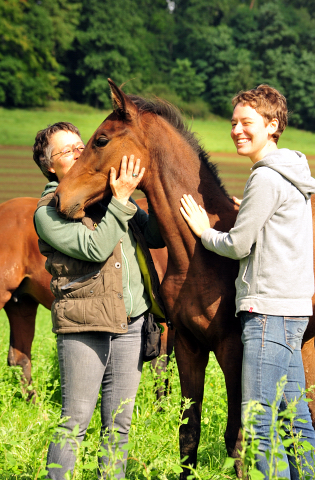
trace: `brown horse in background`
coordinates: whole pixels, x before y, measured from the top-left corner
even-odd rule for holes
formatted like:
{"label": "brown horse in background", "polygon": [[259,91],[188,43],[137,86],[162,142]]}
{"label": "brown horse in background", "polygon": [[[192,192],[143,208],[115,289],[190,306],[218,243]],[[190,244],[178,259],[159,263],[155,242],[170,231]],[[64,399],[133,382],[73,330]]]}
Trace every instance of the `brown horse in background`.
{"label": "brown horse in background", "polygon": [[15,198],[0,205],[0,266],[1,270],[0,281],[0,309],[5,308],[10,324],[10,344],[8,356],[8,365],[13,366],[18,365],[22,367],[23,378],[27,385],[31,383],[31,349],[35,328],[35,318],[39,303],[50,309],[54,297],[50,290],[50,274],[44,269],[45,259],[40,253],[38,246],[38,238],[33,227],[33,215],[37,205],[38,199],[28,198]]}
{"label": "brown horse in background", "polygon": [[[21,197],[10,200],[0,205],[0,272],[0,309],[4,308],[8,317],[10,325],[10,343],[7,363],[11,366],[22,366],[23,381],[28,386],[31,382],[31,348],[34,335],[36,314],[39,303],[50,310],[54,297],[50,289],[51,276],[44,268],[46,258],[41,255],[38,246],[38,238],[33,225],[33,215],[37,206],[38,199]],[[151,252],[157,272],[161,281],[166,270],[167,260],[167,249],[158,249]],[[172,351],[174,332],[169,332],[166,324],[161,339],[161,355],[165,354],[169,355]],[[168,357],[164,357],[159,361],[159,366],[162,370],[166,370]],[[140,207],[147,211],[147,200],[143,198],[136,201]],[[30,391],[29,399],[34,392]]]}
{"label": "brown horse in background", "polygon": [[[141,159],[141,166],[146,168],[145,174],[139,186],[151,203],[168,250],[168,264],[161,291],[169,315],[176,329],[175,340],[175,351],[183,396],[192,399],[193,404],[185,413],[189,423],[181,426],[180,433],[181,458],[188,456],[186,464],[196,465],[199,436],[205,372],[208,361],[209,351],[213,351],[224,373],[228,398],[228,420],[225,435],[226,446],[229,455],[236,458],[240,446],[241,406],[241,374],[242,350],[240,321],[235,317],[235,281],[238,271],[238,262],[206,250],[191,231],[180,213],[180,197],[189,192],[208,213],[213,228],[226,232],[234,225],[237,210],[221,184],[214,165],[210,163],[207,154],[203,151],[192,133],[185,128],[178,112],[165,102],[148,102],[140,97],[126,95],[109,79],[115,109],[93,134],[81,156],[63,179],[56,190],[57,210],[70,219],[83,217],[85,208],[110,193],[109,178],[110,167],[114,166],[118,172],[122,156],[132,154]],[[314,336],[314,322],[313,318],[305,338]],[[189,472],[186,468],[180,478],[186,478]],[[309,351],[313,356],[314,344],[310,343]]]}

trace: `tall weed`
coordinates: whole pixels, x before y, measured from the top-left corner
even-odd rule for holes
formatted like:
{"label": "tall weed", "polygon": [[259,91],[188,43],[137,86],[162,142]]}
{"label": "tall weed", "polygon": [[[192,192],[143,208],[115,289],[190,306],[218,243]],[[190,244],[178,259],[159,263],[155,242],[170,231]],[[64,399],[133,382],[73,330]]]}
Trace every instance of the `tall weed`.
{"label": "tall weed", "polygon": [[[277,384],[277,390],[276,397],[271,405],[271,422],[269,434],[270,442],[270,450],[265,452],[265,456],[268,464],[268,475],[266,476],[256,468],[257,456],[263,455],[259,449],[260,440],[255,433],[255,425],[260,421],[256,418],[265,413],[263,406],[258,402],[253,400],[249,402],[244,413],[243,424],[243,432],[242,447],[240,452],[240,457],[242,465],[242,478],[253,480],[277,480],[285,477],[281,474],[287,467],[287,458],[290,462],[294,462],[297,467],[299,479],[310,480],[315,478],[315,461],[314,448],[309,442],[302,438],[301,432],[295,432],[294,427],[294,421],[297,417],[297,404],[301,401],[307,401],[304,398],[306,392],[301,389],[300,396],[289,403],[284,411],[279,413],[277,406],[283,397],[285,387],[287,380],[285,375]],[[227,459],[225,465],[230,467],[234,463],[234,459]],[[306,461],[306,452],[310,452],[311,462]],[[302,423],[306,420],[298,419]]]}

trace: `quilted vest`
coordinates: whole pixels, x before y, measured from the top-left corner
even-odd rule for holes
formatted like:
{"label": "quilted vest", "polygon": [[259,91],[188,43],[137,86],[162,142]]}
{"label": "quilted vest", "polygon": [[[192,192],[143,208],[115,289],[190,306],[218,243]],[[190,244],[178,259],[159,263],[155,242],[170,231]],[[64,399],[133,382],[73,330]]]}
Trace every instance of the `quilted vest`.
{"label": "quilted vest", "polygon": [[[55,297],[51,310],[53,327],[53,332],[58,334],[88,331],[99,331],[117,333],[126,333],[128,329],[128,323],[123,296],[122,272],[121,241],[117,244],[112,253],[105,262],[100,263],[78,260],[60,252],[39,238],[39,248],[42,254],[47,257],[45,267],[52,276],[51,285],[51,290]],[[138,242],[145,257],[151,280],[152,290],[151,294],[163,313],[164,309],[163,303],[158,293],[159,282],[152,258],[141,231],[135,220],[133,218],[129,223],[137,242]],[[97,204],[89,209],[89,214],[81,220],[84,225],[93,231],[105,212]],[[39,200],[37,208],[46,205],[55,205],[53,192]]]}

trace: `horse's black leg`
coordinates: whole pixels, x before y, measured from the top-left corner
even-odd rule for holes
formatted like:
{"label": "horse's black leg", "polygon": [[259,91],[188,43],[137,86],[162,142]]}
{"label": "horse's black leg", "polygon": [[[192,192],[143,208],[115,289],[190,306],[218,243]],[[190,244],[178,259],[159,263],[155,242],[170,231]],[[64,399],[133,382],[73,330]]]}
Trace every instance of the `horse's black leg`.
{"label": "horse's black leg", "polygon": [[[204,385],[205,370],[208,362],[209,352],[200,348],[200,344],[195,341],[191,333],[187,331],[187,336],[180,335],[176,330],[175,339],[175,353],[178,366],[182,396],[191,399],[193,403],[191,407],[184,412],[183,418],[189,418],[188,423],[181,425],[179,434],[180,444],[180,452],[181,458],[188,456],[188,458],[183,464],[196,466],[197,458],[197,452],[200,436],[200,428],[202,404]],[[180,477],[181,480],[185,480],[190,473],[189,468],[185,468]]]}
{"label": "horse's black leg", "polygon": [[[216,357],[224,374],[227,391],[228,403],[228,414],[227,425],[225,433],[225,440],[228,456],[235,458],[239,457],[238,451],[242,450],[241,449],[241,379],[242,361],[243,347],[241,341],[240,334],[233,332],[230,336],[218,342],[215,352]],[[237,476],[241,479],[241,467],[240,462],[235,462],[235,468]]]}
{"label": "horse's black leg", "polygon": [[[166,373],[167,367],[169,362],[169,358],[172,352],[174,347],[174,343],[175,329],[168,328],[166,324],[162,324],[164,328],[164,331],[161,335],[161,348],[159,357],[158,357],[151,361],[151,364],[154,369],[158,369],[156,371],[159,377],[162,373],[162,372]],[[157,398],[158,400],[166,394],[168,387],[168,381],[166,378],[163,383],[157,390]]]}
{"label": "horse's black leg", "polygon": [[[8,356],[8,364],[11,366],[21,366],[22,370],[22,380],[25,385],[30,385],[32,381],[31,376],[31,349],[35,328],[35,319],[38,306],[38,303],[28,296],[20,297],[16,303],[14,300],[14,295],[11,300],[4,307],[10,322],[10,344]],[[30,399],[35,392],[32,391],[28,394]]]}

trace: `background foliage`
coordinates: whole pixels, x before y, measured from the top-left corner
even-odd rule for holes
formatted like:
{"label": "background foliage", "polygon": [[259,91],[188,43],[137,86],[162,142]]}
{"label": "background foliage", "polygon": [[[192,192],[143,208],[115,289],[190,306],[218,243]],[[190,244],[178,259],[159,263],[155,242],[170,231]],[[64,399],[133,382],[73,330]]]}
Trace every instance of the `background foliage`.
{"label": "background foliage", "polygon": [[228,117],[231,113],[230,99],[239,89],[251,88],[264,82],[276,87],[287,97],[291,115],[291,125],[315,131],[315,0],[168,0],[25,0],[0,0],[0,105],[7,107],[27,107],[42,106],[50,100],[72,100],[101,108],[110,107],[107,76],[119,84],[127,82],[125,89],[128,93],[155,94],[168,99],[193,116],[205,117],[209,111]]}

